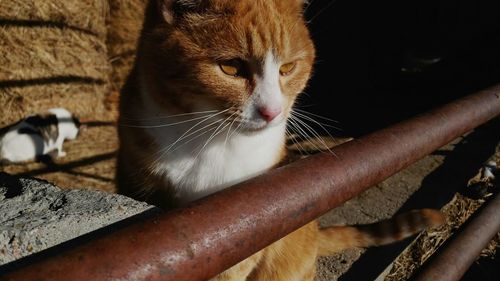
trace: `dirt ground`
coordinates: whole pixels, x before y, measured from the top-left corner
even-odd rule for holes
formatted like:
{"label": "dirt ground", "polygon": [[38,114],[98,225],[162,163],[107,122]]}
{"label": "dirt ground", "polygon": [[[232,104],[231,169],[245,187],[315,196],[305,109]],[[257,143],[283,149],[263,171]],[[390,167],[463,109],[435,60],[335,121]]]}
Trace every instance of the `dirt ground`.
{"label": "dirt ground", "polygon": [[[444,208],[449,216],[449,223],[444,229],[438,230],[441,234],[442,239],[431,239],[425,236],[419,237],[418,247],[411,248],[405,257],[400,257],[384,280],[405,280],[425,259],[441,243],[481,204],[478,200],[468,199],[461,195],[457,195],[457,191],[463,191],[469,181],[477,172],[483,163],[495,154],[499,156],[499,148],[498,121],[488,124],[442,148],[373,188],[324,215],[321,219],[322,225],[343,224],[364,224],[391,217],[396,213],[418,208]],[[64,144],[69,156],[57,160],[53,163],[34,163],[27,165],[11,165],[0,168],[8,173],[43,178],[62,187],[83,187],[104,190],[110,192],[116,191],[113,182],[117,141],[116,131],[114,123],[94,122],[88,124],[78,140]],[[365,250],[352,249],[328,258],[322,258],[318,264],[318,281],[335,280],[375,280],[398,256],[413,239],[408,239],[397,244]],[[491,272],[498,260],[493,259],[498,244],[493,243],[475,268],[477,276],[481,276],[483,280],[490,280]]]}

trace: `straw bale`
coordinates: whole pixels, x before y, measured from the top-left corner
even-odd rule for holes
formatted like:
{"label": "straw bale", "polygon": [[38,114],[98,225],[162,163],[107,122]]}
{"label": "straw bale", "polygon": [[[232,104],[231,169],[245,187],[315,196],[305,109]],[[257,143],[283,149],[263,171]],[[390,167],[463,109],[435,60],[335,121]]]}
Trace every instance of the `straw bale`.
{"label": "straw bale", "polygon": [[105,21],[108,10],[108,2],[104,0],[68,0],[64,1],[58,0],[2,0],[0,3],[0,20],[3,23],[21,23],[37,25],[63,25],[69,28],[76,28],[105,37],[106,33],[106,28]]}
{"label": "straw bale", "polygon": [[108,0],[0,0],[0,106],[0,127],[10,124],[30,114],[43,112],[52,107],[64,107],[76,114],[90,127],[83,131],[77,140],[65,143],[66,157],[55,159],[55,163],[25,163],[0,167],[1,170],[14,174],[21,174],[43,178],[66,187],[86,187],[97,188],[113,192],[114,161],[114,152],[118,146],[115,124],[109,121],[113,118],[105,107],[106,96],[109,91],[109,75],[111,68],[107,54],[106,40],[107,36],[106,18],[109,12]]}
{"label": "straw bale", "polygon": [[31,114],[36,113],[44,112],[48,109],[56,107],[62,107],[66,108],[83,120],[110,120],[103,103],[103,95],[107,90],[108,86],[105,84],[83,83],[56,83],[48,85],[39,85],[20,87],[13,87],[0,89],[0,103],[2,106],[2,110],[0,114],[0,128],[11,124]]}
{"label": "straw bale", "polygon": [[20,27],[10,26],[8,27],[0,27],[0,49],[0,80],[19,80],[34,79],[42,77],[73,76],[86,77],[99,80],[107,80],[107,73],[109,69],[106,57],[106,45],[95,36],[71,30],[65,30],[57,28],[35,27]]}
{"label": "straw bale", "polygon": [[111,82],[112,91],[119,91],[127,77],[134,62],[137,42],[142,28],[144,14],[145,8],[147,4],[148,0],[109,0],[110,12],[107,21],[108,28],[107,39],[108,55],[112,65]]}
{"label": "straw bale", "polygon": [[53,107],[64,107],[77,114],[84,120],[106,120],[111,118],[104,105],[106,95],[109,91],[109,78],[110,66],[107,55],[106,38],[106,16],[108,12],[108,2],[104,0],[71,0],[67,1],[51,0],[1,0],[0,5],[0,102],[3,106],[0,116],[0,128],[31,114],[41,112]]}
{"label": "straw bale", "polygon": [[4,105],[0,119],[0,127],[10,124],[27,115],[44,111],[53,107],[64,107],[77,114],[84,119],[101,119],[106,118],[106,111],[104,105],[105,95],[108,91],[108,73],[110,68],[106,56],[106,48],[103,41],[94,36],[76,31],[45,27],[24,27],[9,26],[0,28],[0,83],[0,104]]}

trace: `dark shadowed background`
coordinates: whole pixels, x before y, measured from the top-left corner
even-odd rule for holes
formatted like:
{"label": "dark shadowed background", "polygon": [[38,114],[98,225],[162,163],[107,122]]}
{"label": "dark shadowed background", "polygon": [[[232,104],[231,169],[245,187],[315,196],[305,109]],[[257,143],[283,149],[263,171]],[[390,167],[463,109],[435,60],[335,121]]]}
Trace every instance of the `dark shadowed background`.
{"label": "dark shadowed background", "polygon": [[337,135],[359,135],[407,118],[457,98],[500,82],[500,1],[490,0],[452,0],[408,1],[386,0],[382,1],[344,0],[313,0],[306,13],[317,48],[317,62],[314,76],[300,103],[303,108],[337,120],[342,131],[330,130]]}
{"label": "dark shadowed background", "polygon": [[[317,62],[314,75],[298,105],[304,109],[337,120],[337,125],[331,121],[316,119],[338,127],[343,130],[327,129],[334,135],[359,136],[395,123],[500,82],[500,0],[408,0],[404,1],[392,0],[375,1],[365,0],[313,0],[306,13],[317,49]],[[498,258],[482,264],[475,264],[462,280],[489,280],[500,273]],[[341,280],[361,280],[349,275]],[[371,272],[364,262],[364,272]]]}

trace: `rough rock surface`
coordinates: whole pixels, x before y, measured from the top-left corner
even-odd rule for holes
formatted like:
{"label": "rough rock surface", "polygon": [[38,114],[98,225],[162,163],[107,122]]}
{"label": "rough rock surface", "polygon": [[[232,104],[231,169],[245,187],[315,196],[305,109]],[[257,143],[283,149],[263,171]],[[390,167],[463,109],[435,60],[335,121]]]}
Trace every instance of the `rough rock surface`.
{"label": "rough rock surface", "polygon": [[44,181],[32,179],[14,177],[4,173],[0,173],[0,265],[43,250],[103,227],[154,208],[144,203],[138,202],[126,197],[92,190],[64,190]]}

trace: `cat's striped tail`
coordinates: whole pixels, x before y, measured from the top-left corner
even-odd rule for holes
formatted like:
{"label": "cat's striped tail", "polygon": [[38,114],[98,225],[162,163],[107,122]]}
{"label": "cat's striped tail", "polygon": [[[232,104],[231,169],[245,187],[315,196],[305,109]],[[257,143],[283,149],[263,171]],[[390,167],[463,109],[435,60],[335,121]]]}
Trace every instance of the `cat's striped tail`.
{"label": "cat's striped tail", "polygon": [[373,224],[354,226],[335,226],[319,229],[319,256],[326,256],[344,249],[359,247],[363,247],[378,246],[395,242],[401,240],[417,233],[424,229],[428,228],[437,227],[445,222],[445,218],[443,214],[437,210],[427,209],[420,209],[401,214],[390,219],[378,222]]}

